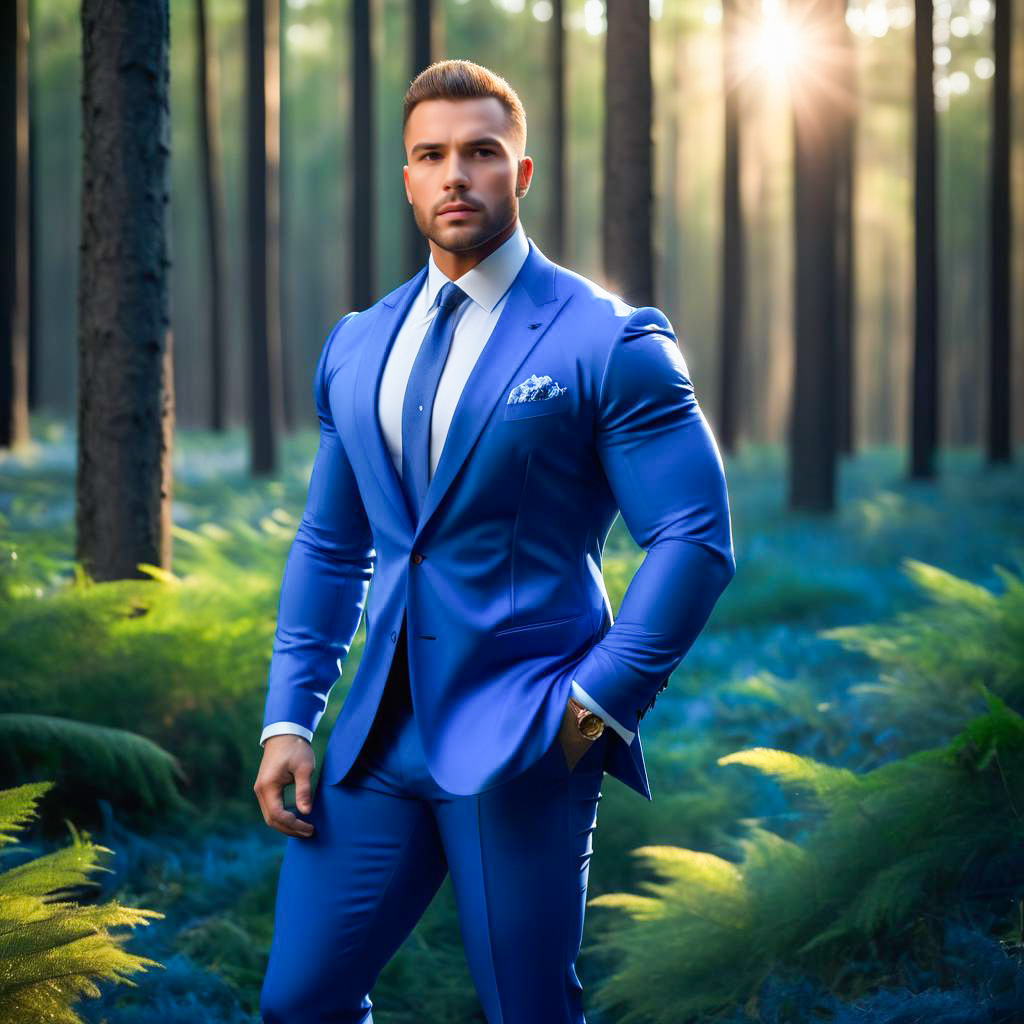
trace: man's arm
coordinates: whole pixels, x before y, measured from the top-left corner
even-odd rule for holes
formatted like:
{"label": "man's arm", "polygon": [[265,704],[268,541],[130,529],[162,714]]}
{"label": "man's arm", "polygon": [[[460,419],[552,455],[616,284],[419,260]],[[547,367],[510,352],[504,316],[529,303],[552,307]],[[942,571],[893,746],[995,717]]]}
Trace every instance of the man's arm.
{"label": "man's arm", "polygon": [[350,312],[329,333],[315,371],[313,389],[320,430],[319,444],[310,478],[304,514],[287,557],[283,575],[268,686],[261,744],[273,735],[291,732],[311,740],[358,628],[373,571],[372,533],[354,476],[331,415],[327,395],[326,367],[330,350]]}
{"label": "man's arm", "polygon": [[656,307],[636,308],[611,346],[600,384],[596,447],[610,487],[632,538],[648,553],[627,587],[618,615],[604,636],[589,649],[573,674],[580,687],[626,728],[633,731],[703,628],[719,596],[735,573],[728,497],[721,455],[695,396],[688,370],[667,317]]}

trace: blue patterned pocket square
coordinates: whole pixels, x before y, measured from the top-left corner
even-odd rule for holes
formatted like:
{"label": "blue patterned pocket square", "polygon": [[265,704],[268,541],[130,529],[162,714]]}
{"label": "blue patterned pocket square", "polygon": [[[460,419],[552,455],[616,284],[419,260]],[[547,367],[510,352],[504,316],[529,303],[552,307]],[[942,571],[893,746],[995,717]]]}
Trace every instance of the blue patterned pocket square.
{"label": "blue patterned pocket square", "polygon": [[527,402],[535,402],[555,398],[566,393],[569,389],[553,381],[549,375],[539,376],[531,373],[531,376],[514,387],[508,396],[507,403],[509,405]]}

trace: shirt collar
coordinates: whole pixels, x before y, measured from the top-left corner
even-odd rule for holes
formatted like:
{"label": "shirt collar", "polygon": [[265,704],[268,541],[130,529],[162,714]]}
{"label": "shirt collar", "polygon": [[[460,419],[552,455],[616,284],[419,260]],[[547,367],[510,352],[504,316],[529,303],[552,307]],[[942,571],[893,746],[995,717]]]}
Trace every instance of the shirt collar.
{"label": "shirt collar", "polygon": [[[456,284],[475,302],[489,312],[493,309],[512,283],[519,272],[529,253],[529,242],[521,222],[517,218],[515,231],[495,250],[456,280]],[[431,252],[428,262],[428,273],[426,286],[424,315],[432,309],[442,286],[450,280],[438,267]]]}

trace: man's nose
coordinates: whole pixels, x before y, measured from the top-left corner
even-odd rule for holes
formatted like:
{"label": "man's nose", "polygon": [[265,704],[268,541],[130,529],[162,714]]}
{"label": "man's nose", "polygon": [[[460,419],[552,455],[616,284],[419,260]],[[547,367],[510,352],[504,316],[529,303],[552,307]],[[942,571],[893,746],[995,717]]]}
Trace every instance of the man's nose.
{"label": "man's nose", "polygon": [[465,168],[464,160],[460,154],[455,153],[448,157],[445,169],[445,182],[446,186],[450,186],[461,183],[465,183],[469,180]]}

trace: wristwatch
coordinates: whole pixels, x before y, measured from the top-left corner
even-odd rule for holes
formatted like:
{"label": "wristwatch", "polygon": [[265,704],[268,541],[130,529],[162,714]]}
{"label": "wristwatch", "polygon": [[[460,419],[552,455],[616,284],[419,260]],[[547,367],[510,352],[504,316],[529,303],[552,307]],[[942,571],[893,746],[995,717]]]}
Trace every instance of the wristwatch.
{"label": "wristwatch", "polygon": [[582,735],[589,740],[593,741],[599,738],[603,733],[605,726],[605,721],[592,711],[584,706],[574,697],[570,697],[568,703],[575,717],[577,727]]}

